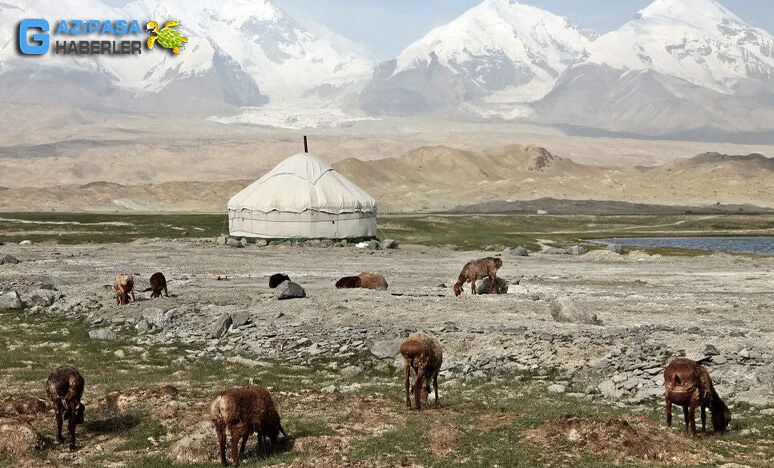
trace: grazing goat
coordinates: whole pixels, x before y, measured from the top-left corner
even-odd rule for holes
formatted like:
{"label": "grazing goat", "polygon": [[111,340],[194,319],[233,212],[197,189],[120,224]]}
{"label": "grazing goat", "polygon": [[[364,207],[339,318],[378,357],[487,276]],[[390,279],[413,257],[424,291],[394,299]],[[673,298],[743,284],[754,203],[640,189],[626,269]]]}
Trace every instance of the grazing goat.
{"label": "grazing goat", "polygon": [[60,366],[48,378],[46,385],[47,395],[54,405],[57,428],[57,441],[61,443],[66,439],[62,436],[63,419],[67,420],[70,439],[69,449],[75,450],[75,432],[77,424],[83,424],[84,418],[85,406],[81,403],[85,382],[78,370],[71,366]]}
{"label": "grazing goat", "polygon": [[167,282],[165,276],[160,272],[156,272],[151,276],[149,280],[150,284],[150,288],[146,288],[143,292],[153,291],[150,298],[161,297],[161,292],[164,291],[166,297],[169,297],[168,292],[167,286]]}
{"label": "grazing goat", "polygon": [[[268,437],[275,444],[280,432],[285,438],[287,435],[281,425],[280,418],[270,394],[266,388],[257,386],[231,388],[222,392],[213,400],[210,409],[210,419],[217,433],[221,461],[224,466],[228,465],[225,449],[226,441],[226,430],[230,436],[230,448],[232,460],[236,467],[240,465],[240,451],[243,457],[247,440],[252,433],[257,433],[260,450],[264,437]],[[241,439],[241,451],[239,445]]]}
{"label": "grazing goat", "polygon": [[415,408],[420,411],[422,403],[425,403],[430,392],[430,382],[432,381],[433,388],[435,395],[435,407],[440,407],[437,378],[442,364],[442,349],[438,341],[424,333],[418,332],[410,335],[400,348],[400,352],[404,360],[406,408],[411,409],[410,388],[410,378],[411,368],[416,371],[416,379],[413,385],[413,389],[415,400]]}
{"label": "grazing goat", "polygon": [[471,294],[476,295],[476,281],[488,277],[490,278],[490,294],[495,294],[498,283],[496,275],[497,271],[502,265],[502,259],[493,257],[484,258],[468,262],[463,268],[454,287],[454,292],[457,297],[462,293],[462,287],[467,281],[471,281]]}
{"label": "grazing goat", "polygon": [[358,275],[361,285],[359,287],[367,289],[388,289],[388,284],[383,276],[378,274],[363,272]]}
{"label": "grazing goat", "polygon": [[696,435],[695,416],[695,408],[700,405],[701,414],[702,431],[706,431],[706,408],[710,407],[713,428],[714,432],[724,432],[729,424],[731,417],[730,411],[715,391],[708,372],[704,367],[689,359],[679,358],[672,361],[666,368],[664,372],[666,411],[667,424],[671,427],[672,417],[672,404],[682,405],[685,420],[686,432],[690,431]]}
{"label": "grazing goat", "polygon": [[282,282],[286,281],[290,281],[289,275],[277,273],[272,275],[269,280],[269,287],[273,289],[280,285]]}
{"label": "grazing goat", "polygon": [[345,289],[360,288],[362,283],[359,276],[349,276],[340,278],[335,284],[336,289]]}
{"label": "grazing goat", "polygon": [[132,274],[121,274],[116,277],[114,284],[114,290],[116,298],[116,305],[123,305],[128,304],[130,295],[133,302],[135,300],[134,293],[134,280]]}

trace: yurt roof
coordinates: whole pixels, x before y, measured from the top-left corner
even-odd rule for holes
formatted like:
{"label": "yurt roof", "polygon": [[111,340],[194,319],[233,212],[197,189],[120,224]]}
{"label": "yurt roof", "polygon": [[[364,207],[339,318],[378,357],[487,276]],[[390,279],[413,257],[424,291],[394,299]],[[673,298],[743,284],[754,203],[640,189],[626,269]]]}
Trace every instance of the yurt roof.
{"label": "yurt roof", "polygon": [[329,164],[311,153],[298,153],[286,159],[262,177],[232,197],[228,204],[228,210],[247,210],[265,212],[275,211],[301,213],[308,210],[312,210],[335,214],[351,212],[376,212],[376,202],[372,197],[342,175]]}

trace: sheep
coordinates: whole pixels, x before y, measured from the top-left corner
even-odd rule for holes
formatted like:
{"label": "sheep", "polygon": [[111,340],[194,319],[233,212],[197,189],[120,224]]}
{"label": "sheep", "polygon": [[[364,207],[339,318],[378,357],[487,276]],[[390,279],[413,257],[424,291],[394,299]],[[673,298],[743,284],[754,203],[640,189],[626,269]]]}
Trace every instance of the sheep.
{"label": "sheep", "polygon": [[695,419],[695,408],[700,405],[701,412],[702,431],[706,431],[706,407],[710,408],[713,428],[714,432],[724,432],[729,424],[731,417],[730,411],[716,392],[707,370],[694,361],[682,358],[678,358],[672,361],[666,368],[664,372],[666,413],[667,425],[671,427],[672,417],[672,403],[683,407],[685,422],[686,432],[691,431],[695,436],[696,432]]}
{"label": "sheep", "polygon": [[284,274],[277,273],[277,274],[272,275],[269,280],[269,286],[272,290],[273,289],[280,285],[282,282],[286,281],[290,281],[290,279],[288,275]]}
{"label": "sheep", "polygon": [[417,332],[410,335],[399,348],[404,360],[406,408],[411,410],[410,387],[410,375],[412,367],[416,372],[416,379],[413,386],[416,410],[421,410],[422,403],[426,401],[430,391],[430,385],[431,379],[435,396],[435,408],[441,407],[438,395],[438,374],[441,368],[443,358],[440,343],[435,339],[422,332]]}
{"label": "sheep", "polygon": [[453,289],[456,297],[461,294],[463,285],[469,280],[471,283],[471,294],[476,295],[476,289],[475,284],[477,280],[490,277],[490,294],[495,294],[497,286],[497,279],[496,275],[497,271],[502,265],[502,259],[493,257],[484,258],[468,262],[463,268]]}
{"label": "sheep", "polygon": [[150,284],[150,288],[146,288],[143,292],[153,291],[150,298],[161,297],[161,292],[164,291],[166,297],[169,297],[166,279],[164,275],[160,272],[156,272],[151,276],[149,280]]}
{"label": "sheep", "polygon": [[130,274],[120,274],[115,279],[114,286],[114,290],[116,298],[116,305],[123,305],[128,304],[130,295],[133,302],[135,300],[133,288],[134,288],[134,277]]}
{"label": "sheep", "polygon": [[345,289],[360,288],[362,284],[360,276],[348,276],[340,278],[335,284],[336,289]]}
{"label": "sheep", "polygon": [[54,405],[57,430],[57,441],[62,444],[65,439],[62,434],[63,419],[68,420],[68,430],[70,438],[69,450],[74,450],[76,445],[75,426],[84,422],[85,407],[81,402],[85,384],[84,379],[75,367],[65,365],[58,368],[49,376],[46,385],[46,393]]}
{"label": "sheep", "polygon": [[[281,425],[279,415],[269,392],[265,387],[251,386],[228,389],[215,396],[210,408],[210,419],[217,433],[221,461],[224,467],[228,465],[225,452],[226,430],[230,436],[230,448],[232,460],[235,466],[239,466],[240,462],[239,457],[240,451],[243,457],[247,440],[252,433],[256,432],[260,449],[264,437],[268,437],[275,444],[280,432],[285,438],[287,435]],[[238,449],[241,439],[241,450]]]}
{"label": "sheep", "polygon": [[377,274],[364,272],[357,275],[360,279],[361,285],[360,287],[368,289],[388,289],[388,284],[384,276]]}

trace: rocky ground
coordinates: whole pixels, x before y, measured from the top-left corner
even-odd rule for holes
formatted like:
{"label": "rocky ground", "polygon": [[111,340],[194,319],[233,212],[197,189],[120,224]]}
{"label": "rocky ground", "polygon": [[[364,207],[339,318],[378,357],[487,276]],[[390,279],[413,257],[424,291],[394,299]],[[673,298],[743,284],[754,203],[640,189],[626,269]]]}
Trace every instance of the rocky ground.
{"label": "rocky ground", "polygon": [[[705,362],[720,393],[736,412],[768,415],[774,412],[774,257],[715,254],[697,257],[658,257],[639,252],[592,251],[583,255],[531,253],[524,257],[511,252],[466,252],[415,246],[389,250],[284,245],[235,247],[217,245],[213,240],[158,241],[144,239],[130,244],[0,246],[0,258],[8,253],[20,261],[0,264],[0,308],[26,307],[26,312],[87,321],[90,339],[110,341],[126,335],[140,360],[149,358],[146,351],[175,342],[187,347],[175,360],[182,367],[205,359],[224,360],[247,369],[259,369],[270,361],[302,366],[331,362],[343,379],[301,380],[316,397],[357,392],[360,385],[346,380],[363,372],[364,357],[382,372],[395,373],[401,362],[396,356],[399,343],[412,331],[423,330],[440,339],[445,351],[440,380],[447,394],[470,383],[521,375],[539,391],[579,400],[623,405],[633,411],[651,411],[663,395],[662,374],[666,362],[680,355]],[[494,254],[503,256],[500,276],[510,281],[507,294],[454,297],[451,287],[463,264],[470,259]],[[138,292],[134,304],[115,307],[111,282],[117,273],[132,272],[140,290],[154,271],[162,271],[169,281],[170,298],[149,299],[149,293]],[[363,271],[382,273],[390,284],[387,291],[333,289],[336,279]],[[282,271],[305,289],[305,298],[278,300],[268,285],[269,275]],[[545,443],[552,429],[533,437]]]}

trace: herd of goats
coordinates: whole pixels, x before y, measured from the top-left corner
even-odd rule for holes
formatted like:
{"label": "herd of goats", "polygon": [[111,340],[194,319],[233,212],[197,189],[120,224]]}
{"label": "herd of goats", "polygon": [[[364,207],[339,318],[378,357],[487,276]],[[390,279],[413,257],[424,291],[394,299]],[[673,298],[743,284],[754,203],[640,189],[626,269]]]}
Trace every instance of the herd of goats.
{"label": "herd of goats", "polygon": [[[226,433],[230,438],[229,444],[232,462],[238,467],[249,436],[256,432],[260,451],[266,437],[275,444],[280,434],[287,436],[280,422],[280,417],[270,394],[266,387],[250,386],[225,390],[216,396],[210,405],[210,418],[217,434],[220,458],[223,465],[228,465],[226,454]],[[667,424],[671,426],[673,404],[683,407],[686,430],[696,434],[695,409],[700,407],[702,430],[706,430],[706,410],[710,408],[713,431],[724,432],[730,421],[730,411],[717,394],[706,368],[691,360],[680,358],[671,362],[664,371],[664,378]],[[438,391],[438,375],[442,365],[442,347],[436,339],[420,331],[410,335],[399,349],[404,361],[406,407],[412,410],[411,393],[414,397],[413,408],[419,411],[433,389],[435,408],[440,406]],[[65,441],[62,432],[63,420],[67,420],[70,439],[70,449],[75,449],[75,437],[76,425],[83,423],[85,406],[81,403],[85,380],[73,366],[62,366],[51,373],[46,385],[47,393],[54,405],[57,428],[57,440],[61,443]],[[470,280],[472,294],[476,294],[475,284],[478,279],[490,278],[491,293],[496,293],[496,272],[503,265],[500,258],[488,257],[468,262],[464,267],[454,287],[455,295],[461,295],[463,285]],[[344,277],[336,283],[336,288],[358,288],[381,289],[388,288],[384,276],[363,272],[360,276]],[[134,300],[134,281],[132,275],[124,274],[116,277],[114,289],[118,306]],[[151,297],[159,297],[163,291],[168,297],[166,278],[159,272],[151,276],[148,291],[152,291]],[[275,287],[290,279],[282,273],[270,277],[269,287]],[[412,368],[416,375],[413,386],[410,381]]]}

